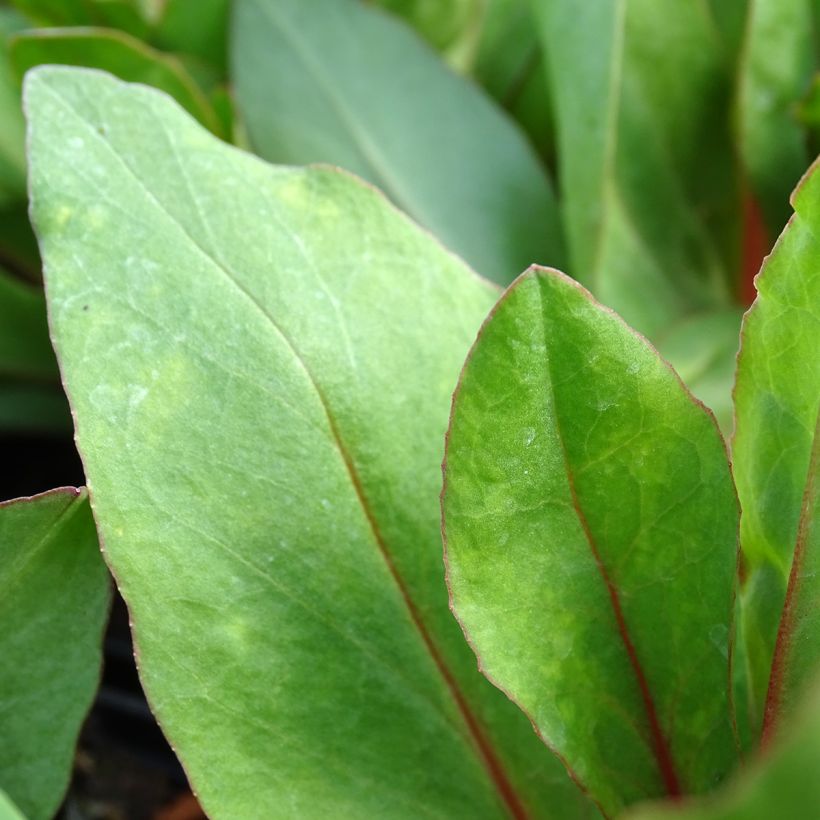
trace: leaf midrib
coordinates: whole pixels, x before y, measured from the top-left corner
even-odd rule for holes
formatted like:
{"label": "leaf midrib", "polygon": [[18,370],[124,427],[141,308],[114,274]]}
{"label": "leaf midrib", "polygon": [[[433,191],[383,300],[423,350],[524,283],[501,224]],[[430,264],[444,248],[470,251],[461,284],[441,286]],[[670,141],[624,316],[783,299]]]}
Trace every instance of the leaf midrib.
{"label": "leaf midrib", "polygon": [[669,797],[676,797],[682,794],[680,780],[676,770],[669,743],[662,730],[649,684],[630,634],[620,600],[620,592],[612,579],[604,562],[576,491],[573,470],[568,453],[555,398],[554,380],[549,342],[549,307],[544,297],[542,284],[536,277],[535,282],[540,304],[545,353],[544,360],[547,373],[547,388],[552,409],[556,436],[559,444],[572,505],[609,597],[619,635],[634,673],[641,701],[644,707],[652,741],[652,752]]}
{"label": "leaf midrib", "polygon": [[416,632],[433,663],[468,730],[472,748],[506,809],[514,820],[525,820],[529,815],[506,774],[501,762],[483,731],[481,725],[431,636],[411,595],[396,567],[365,494],[354,462],[345,445],[325,395],[295,344],[264,305],[245,287],[228,267],[199,243],[144,182],[107,139],[88,123],[79,112],[46,85],[48,91],[56,102],[75,116],[98,143],[103,145],[138,186],[145,196],[180,232],[197,252],[201,255],[233,285],[264,318],[281,339],[304,374],[315,393],[325,415],[332,438],[363,512],[376,545],[407,609]]}

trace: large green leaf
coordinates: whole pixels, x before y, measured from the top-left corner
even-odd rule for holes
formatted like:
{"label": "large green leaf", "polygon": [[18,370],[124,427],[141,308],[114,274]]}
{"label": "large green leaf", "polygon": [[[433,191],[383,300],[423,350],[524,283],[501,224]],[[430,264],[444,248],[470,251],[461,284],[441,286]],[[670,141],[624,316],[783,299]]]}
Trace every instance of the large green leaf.
{"label": "large green leaf", "polygon": [[40,26],[106,26],[123,30],[139,38],[147,36],[149,29],[150,7],[156,5],[159,0],[12,0],[13,4]]}
{"label": "large green leaf", "polygon": [[739,69],[737,109],[738,139],[741,155],[754,192],[759,200],[772,238],[778,235],[790,214],[789,195],[809,163],[803,130],[796,116],[797,103],[808,89],[815,64],[811,0],[755,0],[749,2]]}
{"label": "large green leaf", "polygon": [[748,698],[741,704],[740,718],[750,723],[753,736],[760,728],[778,624],[780,620],[797,537],[820,400],[820,358],[817,354],[820,320],[820,173],[813,169],[791,197],[795,213],[756,280],[758,297],[744,320],[735,391],[736,425],[732,447],[734,473],[743,512],[741,520],[741,541],[746,567],[742,604],[747,656]]}
{"label": "large green leaf", "polygon": [[11,53],[13,64],[20,78],[30,68],[44,63],[83,66],[105,70],[126,81],[146,83],[168,93],[203,124],[215,132],[220,133],[220,123],[207,98],[176,57],[155,50],[127,34],[111,29],[67,28],[63,29],[37,29],[16,35],[12,40]]}
{"label": "large green leaf", "polygon": [[100,555],[95,530],[85,491],[63,488],[33,497],[0,504],[0,667],[0,786],[31,820],[53,817],[68,783],[78,731],[96,689],[100,675],[102,630],[108,611],[109,585],[106,569]]}
{"label": "large green leaf", "polygon": [[233,68],[238,100],[254,148],[266,159],[287,163],[333,162],[377,184],[406,212],[427,227],[480,272],[497,281],[508,282],[531,262],[562,264],[562,246],[556,210],[548,180],[533,151],[517,127],[474,86],[453,74],[404,26],[379,11],[350,0],[315,0],[308,5],[300,0],[238,0],[233,43]]}
{"label": "large green leaf", "polygon": [[673,371],[646,342],[572,280],[555,271],[534,268],[511,286],[482,330],[465,367],[454,401],[448,440],[442,505],[452,605],[479,656],[482,669],[524,709],[547,743],[555,748],[608,815],[648,796],[704,791],[718,783],[733,765],[736,754],[729,709],[729,653],[737,548],[738,510],[724,445],[713,418],[689,395]]}
{"label": "large green leaf", "polygon": [[739,193],[727,111],[731,100],[730,64],[723,39],[701,3],[672,0],[618,0],[580,3],[575,0],[535,0],[553,95],[562,203],[572,274],[640,331],[652,335],[682,315],[728,302],[739,261]]}
{"label": "large green leaf", "polygon": [[816,776],[820,766],[820,687],[815,686],[791,720],[789,726],[782,739],[736,776],[722,791],[711,798],[682,805],[652,805],[639,808],[628,815],[629,820],[772,820],[777,817],[792,820],[811,820],[816,817],[820,803],[820,779]]}
{"label": "large green leaf", "polygon": [[159,720],[182,759],[207,812],[216,817],[414,817],[498,816],[575,817],[592,810],[516,708],[482,678],[446,603],[439,526],[440,459],[450,393],[468,345],[497,293],[393,207],[377,192],[339,170],[276,168],[216,141],[162,94],[90,71],[41,67],[27,76],[33,216],[44,256],[52,325],[107,557],[131,612],[143,683]]}

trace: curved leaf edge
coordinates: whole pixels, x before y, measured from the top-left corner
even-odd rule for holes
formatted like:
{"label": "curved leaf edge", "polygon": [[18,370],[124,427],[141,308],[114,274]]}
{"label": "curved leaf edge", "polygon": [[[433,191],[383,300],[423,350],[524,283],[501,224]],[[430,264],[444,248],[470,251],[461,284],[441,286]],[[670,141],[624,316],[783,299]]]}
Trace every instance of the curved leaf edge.
{"label": "curved leaf edge", "polygon": [[[102,557],[115,586],[126,607],[135,663],[140,683],[150,712],[183,770],[192,793],[208,816],[210,812],[198,789],[198,781],[165,726],[166,721],[154,703],[155,699],[142,667],[141,648],[136,621],[113,563],[108,557],[105,541],[97,511],[93,488],[90,484],[81,489],[87,496],[94,521]],[[480,274],[460,256],[449,248],[429,229],[419,223],[390,200],[380,188],[346,169],[329,163],[311,163],[304,168],[330,171],[345,177],[374,194],[388,207],[419,230],[445,254],[462,264],[476,280],[489,291],[497,295],[503,291],[501,286]],[[51,303],[48,298],[50,274],[48,265],[44,259],[42,275],[46,299],[49,336],[54,350],[60,376],[60,382],[67,398],[74,430],[74,443],[84,468],[86,461],[84,450],[76,434],[77,424],[75,404],[66,382],[61,353],[55,343]],[[473,735],[477,726],[480,734],[476,740],[478,753],[490,770],[491,779],[498,784],[497,777],[499,771],[504,781],[509,781],[490,747],[490,760],[486,758],[488,748],[480,741],[484,729],[474,719],[470,705],[456,692],[456,703]],[[28,124],[30,120],[27,87],[32,78],[55,69],[81,74],[114,76],[100,69],[72,66],[54,66],[46,64],[33,67],[26,72],[23,82],[23,112]],[[509,791],[503,786],[498,787],[502,800],[510,809],[515,820],[523,820],[526,816],[510,783]],[[122,86],[144,88],[167,99],[195,122],[195,118],[165,91],[140,83],[132,83],[115,78]],[[262,165],[277,167],[251,152],[223,140],[211,132],[211,136],[225,148],[245,154]],[[30,130],[27,126],[26,139],[26,157],[30,157]],[[31,176],[28,177],[29,213],[32,207]],[[32,220],[32,228],[39,244],[39,232]],[[79,491],[69,487],[47,491],[51,493],[65,489]]]}
{"label": "curved leaf edge", "polygon": [[[580,790],[598,809],[605,818],[610,817],[566,759],[544,736],[530,712],[518,701],[513,693],[496,679],[485,667],[483,657],[457,611],[451,579],[446,528],[445,498],[448,490],[447,473],[447,458],[456,407],[466,374],[477,348],[481,344],[486,330],[506,301],[519,286],[533,278],[552,277],[575,288],[589,301],[604,313],[615,318],[629,332],[644,344],[672,374],[691,403],[704,412],[715,429],[726,456],[731,476],[732,466],[729,448],[712,410],[692,393],[673,367],[657,350],[649,339],[631,326],[613,309],[599,302],[590,291],[576,280],[556,268],[533,264],[515,279],[504,291],[480,327],[475,340],[468,353],[453,394],[442,465],[442,489],[440,497],[443,558],[450,611],[458,624],[466,641],[476,658],[478,671],[522,711],[531,724],[535,733],[548,749],[564,766],[570,778]],[[740,749],[733,690],[733,661],[736,631],[734,615],[730,631],[727,683],[729,711],[736,746]],[[730,612],[735,613],[738,587],[737,582],[741,559],[739,525],[736,540],[736,563],[735,582]],[[733,493],[739,508],[737,492],[732,479]]]}
{"label": "curved leaf edge", "polygon": [[[78,487],[70,485],[64,485],[27,496],[21,496],[6,500],[0,501],[0,510],[8,507],[36,502],[56,496],[67,496],[73,505],[88,497],[90,508],[90,494],[87,487]],[[106,629],[109,621],[113,598],[109,582],[106,616],[103,620],[102,629],[99,635],[100,653],[100,663],[97,670],[97,681],[89,699],[82,709],[82,720],[77,724],[73,747],[77,747],[82,729],[91,711],[103,678],[102,647]],[[56,802],[55,811],[64,801],[70,788],[72,779],[72,771],[70,768],[66,773],[64,784]],[[102,552],[102,542],[100,538],[99,543]],[[0,796],[5,794],[0,788]],[[99,529],[96,534],[99,540]],[[0,809],[5,808],[0,803]]]}

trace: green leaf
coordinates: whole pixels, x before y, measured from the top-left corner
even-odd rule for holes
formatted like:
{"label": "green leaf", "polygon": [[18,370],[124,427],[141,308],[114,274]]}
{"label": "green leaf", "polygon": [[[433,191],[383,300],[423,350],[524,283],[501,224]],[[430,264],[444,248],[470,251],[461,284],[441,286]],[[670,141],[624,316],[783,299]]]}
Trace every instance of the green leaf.
{"label": "green leaf", "polygon": [[146,83],[166,92],[204,125],[216,133],[221,133],[221,125],[206,96],[175,57],[157,51],[125,33],[113,29],[34,29],[14,37],[11,46],[11,58],[20,78],[28,69],[41,64],[59,64],[91,67],[105,70],[126,81]]}
{"label": "green leaf", "polygon": [[573,281],[556,271],[534,269],[520,278],[502,298],[478,337],[455,395],[448,439],[442,507],[452,605],[488,676],[528,714],[547,744],[554,747],[608,816],[645,797],[705,791],[722,780],[737,756],[729,716],[729,654],[737,548],[738,509],[723,442],[713,418],[687,393],[677,376],[647,343]]}
{"label": "green leaf", "polygon": [[789,195],[809,164],[804,133],[796,115],[797,104],[809,86],[815,64],[813,26],[810,0],[755,0],[749,3],[739,70],[737,110],[738,140],[742,161],[749,176],[752,188],[761,206],[771,237],[779,235],[790,214]]}
{"label": "green leaf", "polygon": [[339,170],[276,168],[218,142],[162,95],[94,72],[44,67],[26,77],[33,217],[44,255],[53,333],[76,418],[76,431],[110,565],[130,609],[145,691],[210,816],[370,816],[413,817],[500,817],[525,807],[532,817],[580,817],[592,810],[516,708],[482,678],[446,603],[437,500],[449,396],[470,341],[497,293],[369,187]]}
{"label": "green leaf", "polygon": [[177,51],[197,57],[216,68],[221,76],[227,72],[227,39],[229,0],[197,0],[196,4],[187,0],[166,0],[163,5],[162,15],[153,38],[161,48],[171,51]]}
{"label": "green leaf", "polygon": [[58,371],[48,334],[45,300],[41,289],[15,279],[0,269],[0,378],[12,376],[21,379],[58,382]]}
{"label": "green leaf", "polygon": [[752,736],[759,732],[775,642],[797,538],[820,401],[820,359],[817,355],[817,341],[820,336],[820,233],[820,175],[814,168],[791,197],[795,213],[755,281],[758,295],[743,323],[735,389],[736,425],[732,448],[734,474],[743,512],[741,520],[741,541],[746,569],[742,603],[746,610],[749,684],[748,700],[740,718],[750,720]]}
{"label": "green leaf", "polygon": [[99,552],[94,524],[84,490],[61,488],[35,497],[0,503],[0,655],[3,659],[0,675],[0,786],[31,820],[53,817],[68,783],[79,730],[99,682],[102,632],[107,616],[110,592],[107,573]]}
{"label": "green leaf", "polygon": [[26,820],[26,819],[13,804],[7,794],[0,788],[0,820]]}
{"label": "green leaf", "polygon": [[652,336],[682,316],[729,303],[739,259],[739,189],[727,112],[731,98],[730,65],[722,38],[702,4],[667,0],[623,0],[579,3],[575,0],[536,0],[555,111],[561,199],[570,257],[570,273],[639,330]]}
{"label": "green leaf", "polygon": [[733,384],[742,312],[740,308],[727,308],[688,317],[658,336],[656,343],[660,354],[671,363],[691,392],[713,411],[724,434],[731,434],[734,418],[731,392]]}
{"label": "green leaf", "polygon": [[776,817],[802,820],[815,817],[820,800],[820,779],[816,776],[820,766],[820,687],[815,686],[792,719],[782,739],[736,776],[722,791],[711,798],[685,804],[645,806],[629,813],[628,820],[771,820]]}
{"label": "green leaf", "polygon": [[145,38],[149,31],[149,25],[143,0],[12,0],[13,4],[22,12],[41,26],[104,26],[120,29],[140,39]]}
{"label": "green leaf", "polygon": [[21,110],[19,87],[10,65],[7,46],[7,38],[24,22],[11,10],[0,8],[0,207],[25,198],[24,122]]}
{"label": "green leaf", "polygon": [[562,245],[556,210],[549,182],[530,145],[512,122],[473,85],[451,73],[409,30],[383,13],[348,0],[316,0],[308,5],[298,0],[239,0],[236,10],[233,67],[238,103],[254,147],[266,159],[286,163],[331,162],[354,172],[383,189],[393,201],[486,276],[506,283],[533,261],[562,264]]}

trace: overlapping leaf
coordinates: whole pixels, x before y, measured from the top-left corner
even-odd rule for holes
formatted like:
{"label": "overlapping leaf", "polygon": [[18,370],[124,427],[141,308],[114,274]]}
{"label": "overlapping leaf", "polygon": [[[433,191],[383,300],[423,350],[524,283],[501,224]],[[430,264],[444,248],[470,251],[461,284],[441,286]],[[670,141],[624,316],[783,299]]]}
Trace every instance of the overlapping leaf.
{"label": "overlapping leaf", "polygon": [[308,5],[298,0],[238,0],[234,24],[233,71],[239,104],[254,148],[268,160],[286,163],[330,162],[357,173],[385,191],[399,207],[435,233],[448,246],[486,276],[507,283],[531,262],[562,264],[563,254],[558,218],[549,182],[534,152],[513,122],[474,86],[450,72],[404,25],[353,0],[316,0]]}
{"label": "overlapping leaf", "polygon": [[534,269],[509,289],[482,330],[463,373],[454,401],[448,440],[442,510],[453,608],[475,647],[483,670],[526,711],[547,743],[555,748],[608,815],[647,796],[709,790],[731,769],[736,755],[729,714],[729,653],[737,547],[738,509],[724,447],[715,423],[650,346],[576,284],[555,271]]}
{"label": "overlapping leaf", "polygon": [[93,72],[43,67],[27,75],[33,214],[44,254],[52,323],[107,556],[131,611],[144,689],[211,816],[499,817],[578,817],[593,811],[517,709],[481,677],[446,604],[437,505],[439,465],[450,392],[472,336],[497,294],[366,185],[337,170],[276,168],[219,143],[161,94]]}
{"label": "overlapping leaf", "polygon": [[174,57],[154,50],[140,41],[124,33],[111,29],[67,28],[63,29],[38,29],[19,34],[12,40],[11,51],[13,65],[21,78],[29,68],[45,63],[84,66],[105,70],[126,81],[146,83],[168,93],[202,123],[216,133],[220,133],[220,123],[205,95],[178,60]]}
{"label": "overlapping leaf", "polygon": [[107,573],[99,552],[95,530],[85,491],[65,488],[30,498],[0,504],[0,686],[0,786],[30,820],[46,820],[54,815],[68,783],[77,735],[100,678],[102,630],[108,610],[109,586]]}
{"label": "overlapping leaf", "polygon": [[731,102],[731,65],[724,39],[703,4],[666,0],[617,0],[613,2],[578,3],[573,0],[536,0],[555,111],[561,200],[570,258],[570,272],[637,329],[652,336],[682,316],[729,302],[739,260],[739,190],[727,111]]}
{"label": "overlapping leaf", "polygon": [[[740,704],[741,718],[749,723],[753,736],[760,728],[777,632],[798,537],[820,399],[820,358],[817,354],[820,324],[816,305],[820,304],[820,175],[815,168],[807,176],[791,198],[795,213],[756,280],[758,297],[744,321],[735,392],[736,428],[732,447],[735,477],[742,507],[741,540],[746,568],[742,603],[748,663],[748,691],[746,701]],[[812,664],[820,660],[820,651],[806,645]]]}
{"label": "overlapping leaf", "polygon": [[789,722],[788,730],[776,745],[766,750],[766,754],[754,761],[718,794],[711,798],[683,805],[655,805],[642,807],[628,814],[629,820],[771,820],[775,818],[798,818],[807,820],[816,816],[820,800],[820,780],[816,777],[820,764],[820,688],[815,684]]}

